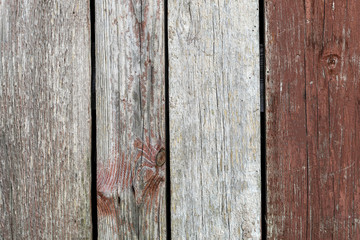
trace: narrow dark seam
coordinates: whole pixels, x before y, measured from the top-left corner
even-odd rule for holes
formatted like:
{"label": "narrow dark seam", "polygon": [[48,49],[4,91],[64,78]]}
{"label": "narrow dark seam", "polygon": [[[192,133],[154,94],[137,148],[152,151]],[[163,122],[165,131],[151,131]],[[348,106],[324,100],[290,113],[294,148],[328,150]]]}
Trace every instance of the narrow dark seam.
{"label": "narrow dark seam", "polygon": [[96,147],[96,88],[96,73],[95,38],[95,0],[90,0],[90,21],[91,27],[90,25],[91,37],[91,120],[92,118],[91,125],[91,200],[92,222],[92,231],[93,239],[98,239],[98,227],[97,204],[97,200],[96,177],[97,169],[96,160],[96,154],[97,156]]}
{"label": "narrow dark seam", "polygon": [[[306,53],[307,53],[306,48],[306,38],[305,41],[304,59],[305,77],[305,91],[304,95],[305,107],[305,119],[306,139],[306,171],[307,177],[306,175],[307,187],[307,195],[306,214],[306,229],[305,234],[306,232],[306,237],[304,238],[308,239],[309,217],[309,203],[310,199],[309,178],[309,157],[308,138],[308,131],[307,112],[307,82]],[[305,24],[305,39],[306,37],[306,22]]]}
{"label": "narrow dark seam", "polygon": [[[305,121],[306,141],[306,185],[307,183],[306,189],[307,193],[306,198],[307,198],[306,211],[306,224],[305,235],[306,233],[305,239],[308,239],[308,234],[311,234],[311,231],[309,231],[309,205],[310,199],[309,178],[310,174],[309,165],[310,167],[309,160],[309,156],[308,139],[308,135],[307,108],[307,71],[306,64],[307,44],[307,27],[306,22],[307,20],[305,16],[305,26],[304,33],[305,31],[304,48],[304,61],[305,77],[304,75],[305,81],[305,86],[304,84],[305,90],[304,96],[305,114]],[[306,17],[307,12],[306,11],[306,4],[304,0],[304,13]],[[311,235],[310,238],[311,240]]]}
{"label": "narrow dark seam", "polygon": [[171,188],[170,165],[170,124],[169,95],[169,52],[168,47],[169,43],[168,42],[168,1],[164,0],[164,42],[165,58],[164,60],[165,64],[164,68],[165,74],[165,134],[166,162],[166,231],[167,239],[171,239]]}
{"label": "narrow dark seam", "polygon": [[265,0],[259,0],[259,32],[260,54],[260,129],[260,145],[261,177],[261,235],[263,240],[267,239],[267,225],[266,221],[267,213],[267,186],[266,163],[266,123],[265,100],[265,63],[266,65],[265,56]]}
{"label": "narrow dark seam", "polygon": [[[141,88],[141,84],[143,71],[142,46],[142,34],[143,28],[142,30],[143,18],[143,0],[141,0],[140,3],[140,23],[138,19],[137,18],[137,22],[139,27],[138,31],[139,33],[139,45],[140,75],[138,81],[139,104],[140,117],[142,122],[142,127],[141,138],[142,142],[141,153],[143,153],[144,147],[144,143],[146,142],[145,137],[145,130],[144,132],[145,126],[145,121],[144,119],[145,117],[143,113],[142,98],[143,98]],[[141,227],[139,217],[140,219],[140,210],[139,208],[139,212],[136,216],[137,220],[136,219],[137,227],[137,239],[141,239],[141,230],[140,232]],[[141,154],[140,161],[141,164],[143,161],[143,154]],[[149,139],[150,137],[150,131],[149,133]],[[136,16],[136,12],[134,12],[135,14]],[[135,166],[136,170],[137,166]]]}

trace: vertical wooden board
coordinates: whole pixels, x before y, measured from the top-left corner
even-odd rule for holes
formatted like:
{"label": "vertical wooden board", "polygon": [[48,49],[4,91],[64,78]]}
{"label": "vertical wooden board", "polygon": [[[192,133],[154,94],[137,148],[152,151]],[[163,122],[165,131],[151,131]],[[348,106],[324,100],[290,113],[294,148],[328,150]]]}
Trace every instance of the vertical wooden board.
{"label": "vertical wooden board", "polygon": [[24,1],[2,0],[0,4],[0,214],[0,239],[90,239],[92,234],[90,195],[91,170],[90,161],[90,126],[91,122],[90,115],[90,44],[89,9],[87,1]]}
{"label": "vertical wooden board", "polygon": [[96,40],[96,63],[97,151],[97,190],[99,239],[166,239],[165,198],[165,90],[164,71],[164,10],[163,1],[144,1],[140,0],[130,1],[103,1],[97,0],[95,8],[96,12],[95,36]]}
{"label": "vertical wooden board", "polygon": [[169,5],[169,83],[171,165],[171,234],[174,239],[260,239],[261,194],[260,185],[260,127],[259,50],[258,1],[224,1],[210,2],[202,1],[170,0]]}
{"label": "vertical wooden board", "polygon": [[312,0],[300,1],[280,0],[282,1],[266,0],[266,55],[267,69],[266,86],[267,112],[267,181],[268,195],[267,204],[268,214],[267,218],[269,239],[360,239],[360,233],[360,180],[359,176],[360,158],[359,124],[360,114],[359,80],[360,66],[359,27],[360,17],[358,13],[360,9],[360,3],[355,0],[342,1],[338,0],[328,1]]}

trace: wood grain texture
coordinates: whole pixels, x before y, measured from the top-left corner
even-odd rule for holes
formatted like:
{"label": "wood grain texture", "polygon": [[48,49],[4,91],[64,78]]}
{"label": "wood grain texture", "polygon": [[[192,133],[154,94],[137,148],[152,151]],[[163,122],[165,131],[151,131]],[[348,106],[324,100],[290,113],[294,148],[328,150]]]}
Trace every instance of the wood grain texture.
{"label": "wood grain texture", "polygon": [[163,1],[144,1],[140,0],[110,1],[103,1],[97,0],[95,4],[96,14],[96,64],[97,68],[96,79],[97,135],[97,194],[99,226],[99,239],[166,239],[165,198],[165,104],[164,59],[164,22]]}
{"label": "wood grain texture", "polygon": [[171,185],[171,230],[173,239],[260,239],[260,217],[261,213],[260,194],[260,139],[259,52],[258,1],[219,1],[215,2],[178,0],[169,1],[169,81],[170,103]]}
{"label": "wood grain texture", "polygon": [[0,239],[90,239],[92,234],[90,198],[90,183],[91,179],[90,162],[90,80],[90,49],[89,10],[87,1],[40,1],[36,0],[24,1],[2,0],[0,4]]}
{"label": "wood grain texture", "polygon": [[267,218],[269,239],[360,239],[360,141],[359,137],[360,121],[360,83],[359,79],[360,71],[359,21],[360,2],[355,0],[335,0],[331,1],[309,0],[302,1],[280,0],[266,0],[266,50],[267,74],[266,78],[267,136],[267,160],[268,214]]}

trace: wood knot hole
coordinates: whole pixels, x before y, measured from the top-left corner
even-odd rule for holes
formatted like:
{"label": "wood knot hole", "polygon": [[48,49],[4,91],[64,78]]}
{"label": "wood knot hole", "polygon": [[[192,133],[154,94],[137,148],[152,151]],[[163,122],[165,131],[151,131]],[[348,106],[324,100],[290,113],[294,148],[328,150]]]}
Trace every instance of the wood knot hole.
{"label": "wood knot hole", "polygon": [[161,166],[164,165],[164,164],[166,160],[166,152],[164,148],[161,148],[158,152],[156,156],[156,164],[157,166]]}
{"label": "wood knot hole", "polygon": [[333,54],[329,56],[328,55],[327,64],[329,69],[331,70],[335,69],[337,64],[339,60],[338,56]]}

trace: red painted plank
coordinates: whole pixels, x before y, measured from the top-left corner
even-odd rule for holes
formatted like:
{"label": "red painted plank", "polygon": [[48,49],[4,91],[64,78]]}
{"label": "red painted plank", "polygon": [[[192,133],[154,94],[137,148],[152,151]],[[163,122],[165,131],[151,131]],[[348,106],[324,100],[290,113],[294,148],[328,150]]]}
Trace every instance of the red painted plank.
{"label": "red painted plank", "polygon": [[267,195],[268,213],[267,218],[269,239],[356,239],[360,238],[360,170],[360,142],[359,135],[360,113],[359,74],[360,46],[358,42],[360,38],[359,18],[360,2],[353,0],[346,1],[336,0],[327,2],[314,0],[299,1],[281,0],[266,0],[266,48],[267,74],[266,78],[267,116]]}

